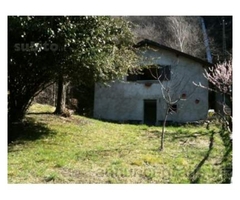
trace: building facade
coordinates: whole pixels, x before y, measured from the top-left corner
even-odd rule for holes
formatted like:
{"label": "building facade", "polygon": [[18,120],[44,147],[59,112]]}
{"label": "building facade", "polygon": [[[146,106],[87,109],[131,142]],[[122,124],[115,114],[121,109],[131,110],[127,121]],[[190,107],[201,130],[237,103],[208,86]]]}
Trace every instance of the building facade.
{"label": "building facade", "polygon": [[[130,74],[122,80],[118,80],[111,82],[108,87],[100,84],[95,84],[94,109],[94,118],[112,121],[124,122],[143,123],[155,125],[160,124],[164,119],[166,112],[169,112],[168,121],[175,122],[189,122],[206,119],[208,111],[208,91],[194,85],[193,82],[208,86],[208,81],[203,77],[204,68],[212,64],[197,58],[189,55],[159,44],[149,40],[144,40],[135,46],[139,51],[142,59],[138,62],[143,68],[142,73],[137,75]],[[165,99],[171,99],[171,109],[169,109]]]}

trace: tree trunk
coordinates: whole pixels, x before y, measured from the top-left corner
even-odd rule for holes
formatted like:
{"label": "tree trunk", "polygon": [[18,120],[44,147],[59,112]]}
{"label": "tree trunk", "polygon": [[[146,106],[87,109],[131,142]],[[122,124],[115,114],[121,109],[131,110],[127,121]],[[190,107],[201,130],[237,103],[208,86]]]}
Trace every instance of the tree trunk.
{"label": "tree trunk", "polygon": [[168,113],[170,106],[167,106],[167,107],[164,120],[162,127],[161,140],[161,144],[159,150],[162,151],[163,151],[164,147],[164,139],[165,131],[166,123],[168,115]]}
{"label": "tree trunk", "polygon": [[23,120],[26,112],[32,100],[29,96],[25,95],[23,99],[18,96],[11,95],[14,97],[12,98],[8,97],[8,143],[12,142],[13,141],[21,135],[22,128],[24,124],[22,120]]}
{"label": "tree trunk", "polygon": [[62,76],[60,76],[57,84],[58,84],[57,102],[56,107],[56,111],[55,109],[54,114],[63,114],[65,109],[66,99],[66,94],[67,84],[65,84]]}

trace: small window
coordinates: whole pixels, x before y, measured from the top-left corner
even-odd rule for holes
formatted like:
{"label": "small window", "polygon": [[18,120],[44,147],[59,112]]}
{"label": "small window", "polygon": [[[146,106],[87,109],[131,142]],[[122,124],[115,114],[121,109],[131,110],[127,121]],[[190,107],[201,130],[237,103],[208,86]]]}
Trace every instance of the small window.
{"label": "small window", "polygon": [[185,94],[184,92],[181,96],[181,98],[182,100],[187,98],[186,92]]}
{"label": "small window", "polygon": [[171,66],[167,65],[165,66],[160,66],[159,75],[160,73],[160,81],[169,81],[171,78]]}
{"label": "small window", "polygon": [[153,66],[148,67],[150,68],[145,68],[140,72],[142,73],[137,75],[135,74],[129,74],[127,77],[127,81],[147,80],[157,80],[159,78],[160,81],[167,81],[171,79],[171,66],[167,65],[164,66],[160,65],[155,65]]}
{"label": "small window", "polygon": [[177,111],[177,104],[172,104],[174,105],[171,105],[168,111],[168,113],[176,113]]}
{"label": "small window", "polygon": [[195,102],[197,104],[199,104],[200,100],[198,99],[196,99]]}
{"label": "small window", "polygon": [[144,68],[141,73],[143,74],[139,74],[139,76],[138,80],[156,80],[155,76],[156,77],[157,77],[159,73],[159,69],[156,67],[152,67],[148,68]]}
{"label": "small window", "polygon": [[127,81],[137,81],[138,79],[138,75],[136,74],[129,74],[127,77]]}

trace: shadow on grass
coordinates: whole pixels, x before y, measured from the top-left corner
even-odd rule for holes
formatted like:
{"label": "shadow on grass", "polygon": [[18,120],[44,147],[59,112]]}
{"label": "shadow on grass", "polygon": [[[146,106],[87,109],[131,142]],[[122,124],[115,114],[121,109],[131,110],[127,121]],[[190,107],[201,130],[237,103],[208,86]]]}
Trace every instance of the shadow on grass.
{"label": "shadow on grass", "polygon": [[[191,133],[187,132],[185,133],[180,133],[182,134],[178,136],[174,135],[172,138],[173,142],[175,140],[187,138],[196,138],[200,136],[210,135],[208,134],[210,133],[204,132],[197,132]],[[177,134],[179,134],[178,132]]]}
{"label": "shadow on grass", "polygon": [[34,141],[46,136],[48,136],[54,134],[55,134],[55,132],[46,127],[46,125],[42,123],[35,122],[35,120],[28,118],[26,121],[17,123],[8,124],[8,145],[9,143],[13,143],[16,141],[20,142],[23,141]]}
{"label": "shadow on grass", "polygon": [[189,177],[190,183],[199,183],[200,179],[199,175],[198,174],[199,171],[209,157],[210,154],[213,148],[214,136],[215,132],[213,131],[211,131],[211,135],[209,141],[209,147],[207,152],[205,156],[204,157],[196,167],[193,171],[193,172],[190,173]]}
{"label": "shadow on grass", "polygon": [[55,113],[51,112],[28,112],[27,115],[44,115],[42,114],[47,115],[52,115]]}
{"label": "shadow on grass", "polygon": [[228,131],[221,130],[220,133],[220,135],[225,147],[225,151],[221,162],[219,164],[223,165],[222,166],[222,176],[223,178],[222,183],[231,183],[232,173],[232,141],[230,137],[230,135]]}
{"label": "shadow on grass", "polygon": [[[221,138],[225,147],[225,151],[223,156],[221,162],[217,164],[221,165],[222,175],[222,179],[221,183],[231,183],[232,171],[232,154],[231,156],[232,150],[232,141],[230,138],[229,132],[227,132],[223,130],[221,130],[220,133]],[[193,172],[189,175],[189,179],[191,183],[199,183],[200,179],[198,172],[204,164],[207,159],[208,159],[211,152],[213,148],[214,136],[215,132],[211,130],[211,134],[209,142],[209,148],[205,156],[204,157],[196,167]]]}
{"label": "shadow on grass", "polygon": [[[209,132],[198,131],[194,132],[193,133],[187,130],[181,130],[181,129],[176,132],[169,134],[168,133],[168,128],[165,133],[165,135],[169,137],[171,141],[180,140],[186,138],[194,138],[194,139],[198,137],[209,135]],[[148,135],[150,138],[155,137],[160,137],[162,131],[156,130],[150,130],[152,131],[148,131]]]}

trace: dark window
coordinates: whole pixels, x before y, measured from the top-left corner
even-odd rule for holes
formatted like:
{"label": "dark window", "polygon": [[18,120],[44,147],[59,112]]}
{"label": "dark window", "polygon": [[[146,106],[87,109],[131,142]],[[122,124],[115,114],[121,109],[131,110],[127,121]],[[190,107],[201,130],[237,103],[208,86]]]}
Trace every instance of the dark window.
{"label": "dark window", "polygon": [[127,77],[127,81],[147,80],[157,80],[159,78],[160,81],[167,81],[171,79],[171,66],[168,65],[164,66],[159,65],[155,66],[150,66],[149,68],[145,68],[140,72],[142,73],[137,75],[133,74],[129,74]]}
{"label": "dark window", "polygon": [[127,81],[137,81],[138,79],[138,75],[134,74],[129,74],[127,77]]}
{"label": "dark window", "polygon": [[159,68],[155,67],[152,67],[148,68],[144,68],[141,73],[143,74],[139,74],[139,76],[138,80],[156,80],[156,79],[158,76],[159,72]]}
{"label": "dark window", "polygon": [[181,99],[186,99],[186,94],[184,92],[181,96]]}
{"label": "dark window", "polygon": [[160,66],[160,68],[159,73],[161,77],[160,76],[160,81],[169,81],[171,78],[171,66],[167,65],[165,66]]}
{"label": "dark window", "polygon": [[168,111],[170,113],[176,113],[177,111],[177,104],[172,104],[174,105],[170,105],[170,107]]}

